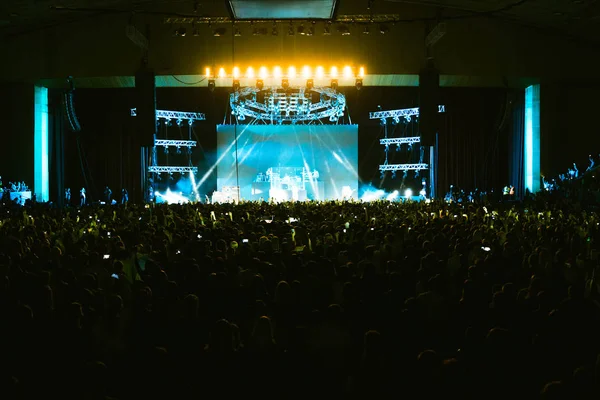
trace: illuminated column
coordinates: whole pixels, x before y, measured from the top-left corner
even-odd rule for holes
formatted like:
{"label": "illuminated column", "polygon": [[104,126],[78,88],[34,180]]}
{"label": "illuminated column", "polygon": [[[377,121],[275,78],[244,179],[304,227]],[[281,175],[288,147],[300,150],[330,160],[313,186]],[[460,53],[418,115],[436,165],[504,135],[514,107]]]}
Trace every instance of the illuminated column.
{"label": "illuminated column", "polygon": [[36,87],[34,89],[34,192],[38,201],[45,202],[49,201],[49,185],[48,128],[48,89],[43,87]]}
{"label": "illuminated column", "polygon": [[525,188],[532,193],[538,192],[541,187],[540,164],[540,85],[532,85],[525,89],[525,116],[524,139],[524,178]]}

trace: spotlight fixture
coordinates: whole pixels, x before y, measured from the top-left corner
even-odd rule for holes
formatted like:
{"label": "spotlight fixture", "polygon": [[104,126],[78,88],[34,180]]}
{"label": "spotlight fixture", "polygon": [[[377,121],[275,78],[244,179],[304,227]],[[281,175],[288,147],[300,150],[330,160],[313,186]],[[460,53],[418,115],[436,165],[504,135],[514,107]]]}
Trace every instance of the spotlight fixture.
{"label": "spotlight fixture", "polygon": [[339,33],[343,36],[348,36],[351,34],[349,29],[348,26],[344,25],[340,25],[337,29]]}
{"label": "spotlight fixture", "polygon": [[308,29],[307,33],[305,34],[308,36],[313,36],[315,32],[315,27],[314,29],[315,22],[313,21]]}
{"label": "spotlight fixture", "polygon": [[256,83],[256,87],[260,90],[263,90],[264,86],[264,82],[263,79],[257,79]]}
{"label": "spotlight fixture", "polygon": [[180,31],[179,29],[180,36],[185,37],[187,33],[187,32],[186,28],[180,28]]}
{"label": "spotlight fixture", "polygon": [[307,79],[306,84],[306,89],[311,90],[314,88],[314,80],[312,79]]}
{"label": "spotlight fixture", "polygon": [[239,90],[241,86],[240,87],[240,83],[239,79],[234,79],[233,82],[233,91],[237,91]]}
{"label": "spotlight fixture", "polygon": [[357,90],[360,90],[363,86],[363,79],[361,78],[357,78],[355,82],[355,86]]}
{"label": "spotlight fixture", "polygon": [[272,30],[272,36],[278,36],[278,29],[276,24],[274,22]]}
{"label": "spotlight fixture", "polygon": [[209,79],[208,82],[208,89],[212,92],[214,92],[215,88],[215,80],[213,79]]}
{"label": "spotlight fixture", "polygon": [[199,31],[199,29],[198,28],[194,28],[193,31],[193,36],[196,37],[200,36]]}
{"label": "spotlight fixture", "polygon": [[330,36],[331,34],[331,30],[329,24],[329,22],[324,28],[324,30],[323,35],[326,36]]}
{"label": "spotlight fixture", "polygon": [[288,29],[288,34],[289,36],[293,36],[295,35],[295,31],[293,26],[290,22],[290,25]]}
{"label": "spotlight fixture", "polygon": [[224,28],[219,28],[214,30],[213,31],[213,36],[216,37],[221,37],[225,35],[226,31],[226,29]]}
{"label": "spotlight fixture", "polygon": [[300,35],[306,35],[306,33],[305,28],[303,24],[301,24],[297,29],[297,33]]}
{"label": "spotlight fixture", "polygon": [[281,84],[283,89],[286,90],[289,88],[289,80],[287,79],[282,79],[282,83]]}
{"label": "spotlight fixture", "polygon": [[363,34],[368,35],[370,33],[368,25],[365,25],[364,29],[363,30]]}
{"label": "spotlight fixture", "polygon": [[239,37],[242,36],[241,31],[236,27],[234,31],[234,35],[235,37]]}
{"label": "spotlight fixture", "polygon": [[389,28],[385,25],[380,25],[380,32],[381,34],[385,34],[389,32]]}
{"label": "spotlight fixture", "polygon": [[333,90],[337,90],[338,88],[338,80],[336,79],[332,79],[331,82],[331,87]]}

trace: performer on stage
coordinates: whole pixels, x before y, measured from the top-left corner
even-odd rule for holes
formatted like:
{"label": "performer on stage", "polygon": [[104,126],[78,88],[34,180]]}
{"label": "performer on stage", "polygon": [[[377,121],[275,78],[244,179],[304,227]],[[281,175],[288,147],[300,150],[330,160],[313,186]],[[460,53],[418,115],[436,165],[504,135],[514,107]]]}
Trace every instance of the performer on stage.
{"label": "performer on stage", "polygon": [[86,192],[85,188],[82,188],[80,191],[80,206],[82,207],[86,205]]}
{"label": "performer on stage", "polygon": [[71,205],[71,192],[70,188],[66,188],[65,193],[65,205]]}
{"label": "performer on stage", "polygon": [[106,204],[110,205],[111,204],[112,190],[107,186],[106,186],[104,191],[104,195]]}
{"label": "performer on stage", "polygon": [[121,204],[124,205],[128,203],[128,193],[127,189],[123,188],[121,194]]}

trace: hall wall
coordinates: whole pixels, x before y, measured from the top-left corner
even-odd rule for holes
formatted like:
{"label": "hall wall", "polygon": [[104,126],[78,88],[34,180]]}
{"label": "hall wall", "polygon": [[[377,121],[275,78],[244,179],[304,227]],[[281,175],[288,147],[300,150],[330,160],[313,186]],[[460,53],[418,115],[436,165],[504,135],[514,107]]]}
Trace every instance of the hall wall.
{"label": "hall wall", "polygon": [[541,109],[542,136],[541,140],[542,152],[541,168],[543,173],[549,177],[555,176],[560,173],[566,172],[573,162],[577,162],[579,171],[585,170],[589,164],[588,155],[593,154],[597,158],[600,153],[600,128],[598,120],[598,111],[600,107],[600,87],[591,85],[552,84],[554,85],[543,85],[541,89],[542,102]]}

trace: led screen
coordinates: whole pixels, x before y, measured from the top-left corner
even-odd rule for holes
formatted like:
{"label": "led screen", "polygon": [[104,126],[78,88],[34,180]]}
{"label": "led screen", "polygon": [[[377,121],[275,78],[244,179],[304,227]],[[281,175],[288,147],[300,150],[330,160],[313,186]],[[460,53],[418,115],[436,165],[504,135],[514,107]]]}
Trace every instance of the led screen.
{"label": "led screen", "polygon": [[279,201],[329,200],[338,199],[357,199],[358,179],[357,171],[358,159],[358,125],[286,125],[282,126],[264,125],[219,125],[217,129],[218,143],[217,188],[218,192],[227,192],[239,186],[241,200],[264,200],[273,199]]}

